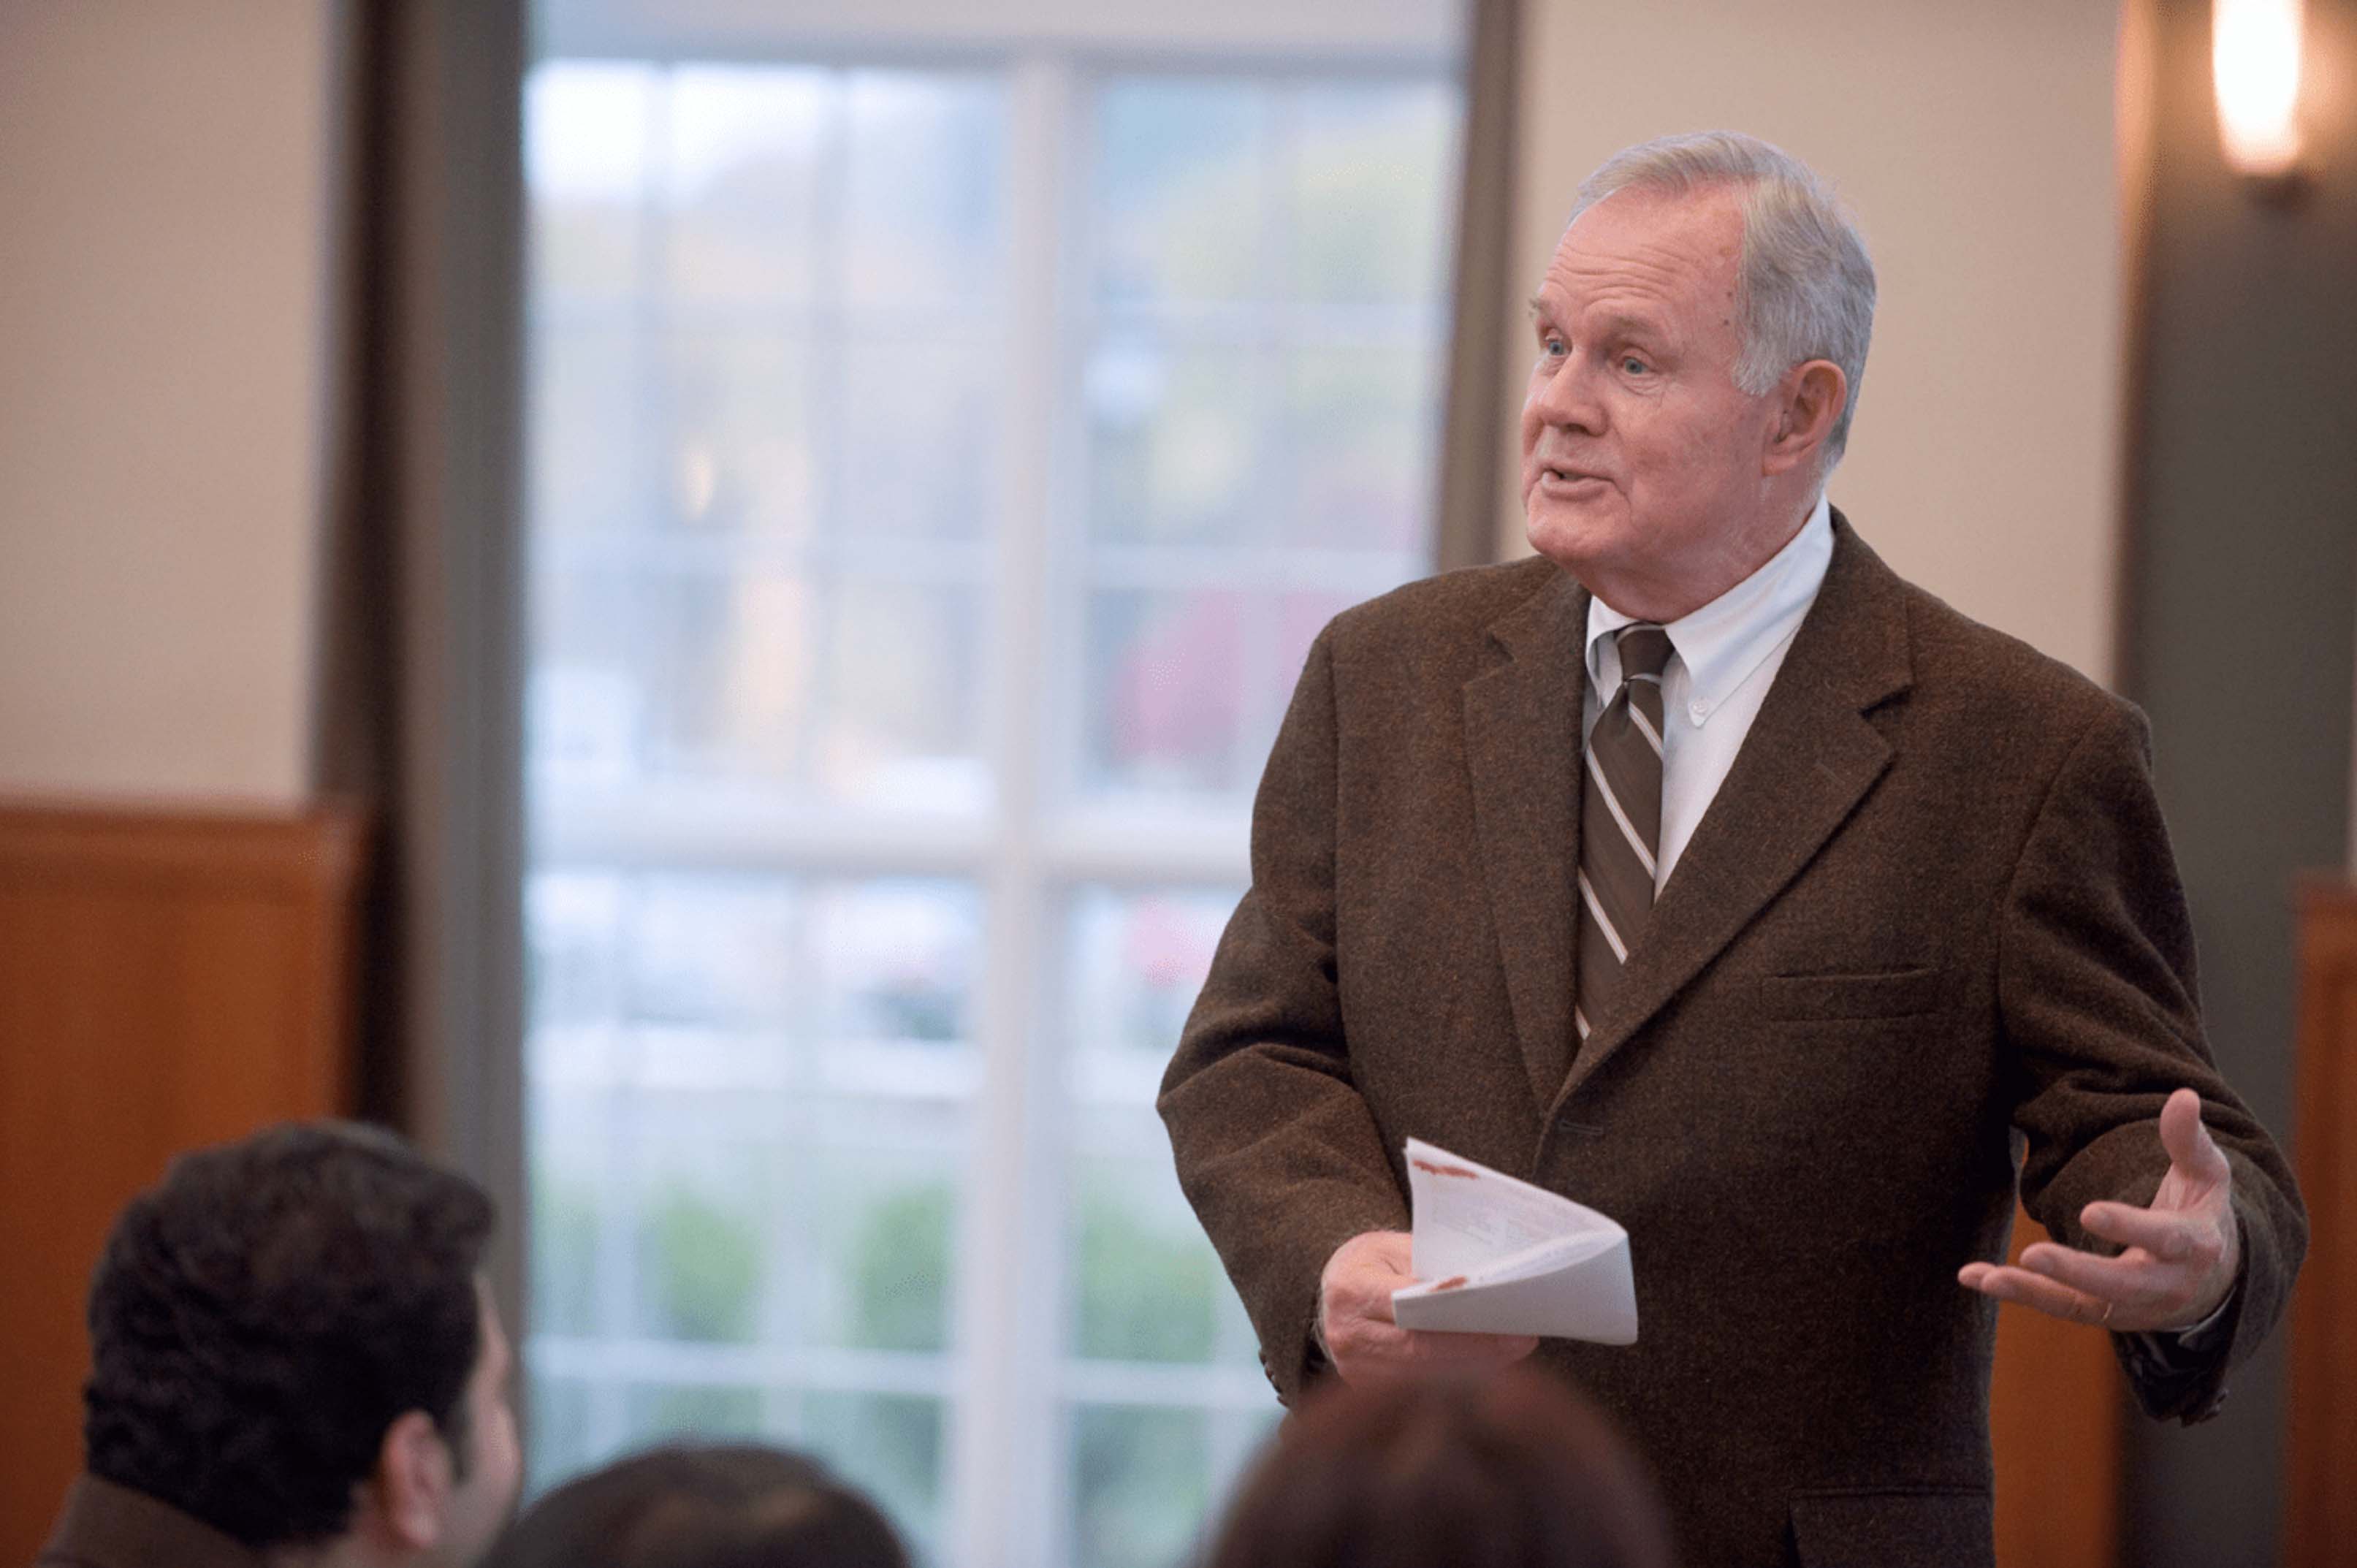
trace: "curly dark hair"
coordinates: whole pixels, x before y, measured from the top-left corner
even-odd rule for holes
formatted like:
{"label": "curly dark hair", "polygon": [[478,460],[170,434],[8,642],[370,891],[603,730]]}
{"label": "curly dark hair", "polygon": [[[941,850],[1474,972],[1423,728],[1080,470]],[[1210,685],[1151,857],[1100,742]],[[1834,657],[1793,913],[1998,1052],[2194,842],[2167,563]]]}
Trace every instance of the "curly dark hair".
{"label": "curly dark hair", "polygon": [[660,1447],[575,1478],[532,1506],[492,1549],[479,1568],[908,1568],[908,1557],[888,1522],[871,1502],[808,1457],[758,1444]]}
{"label": "curly dark hair", "polygon": [[85,1390],[87,1467],[93,1475],[156,1498],[257,1550],[328,1540],[349,1528],[356,1487],[374,1471],[387,1427],[408,1411],[424,1411],[436,1424],[462,1473],[468,1451],[464,1394],[481,1347],[477,1271],[495,1219],[492,1202],[474,1183],[433,1164],[392,1133],[353,1122],[277,1125],[240,1142],[185,1155],[119,1216],[98,1263],[88,1306],[93,1368]]}
{"label": "curly dark hair", "polygon": [[1438,1376],[1369,1390],[1331,1383],[1286,1424],[1243,1480],[1205,1561],[1210,1568],[1669,1568],[1674,1557],[1661,1504],[1641,1465],[1583,1396],[1543,1371],[1522,1365],[1492,1377]]}

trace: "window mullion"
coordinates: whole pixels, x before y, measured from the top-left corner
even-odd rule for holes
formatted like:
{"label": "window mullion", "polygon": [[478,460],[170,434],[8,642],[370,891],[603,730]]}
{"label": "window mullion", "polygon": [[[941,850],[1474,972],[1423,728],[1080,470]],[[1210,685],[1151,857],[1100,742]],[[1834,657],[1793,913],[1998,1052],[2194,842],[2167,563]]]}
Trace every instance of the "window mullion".
{"label": "window mullion", "polygon": [[1042,693],[1048,683],[1049,516],[1055,401],[1057,240],[1071,84],[1069,68],[1054,59],[1024,58],[1013,70],[1008,160],[1008,312],[1000,353],[1006,425],[1001,522],[990,583],[992,625],[985,696],[998,828],[985,870],[986,912],[979,1032],[984,1066],[960,1240],[957,1282],[959,1387],[950,1458],[950,1551],[959,1568],[1027,1568],[1037,1547],[1032,1501],[1044,1494],[1043,1469],[1053,1463],[1054,1251],[1061,1230],[1035,1164],[1048,1153],[1053,1085],[1038,1051],[1051,900],[1041,842]]}

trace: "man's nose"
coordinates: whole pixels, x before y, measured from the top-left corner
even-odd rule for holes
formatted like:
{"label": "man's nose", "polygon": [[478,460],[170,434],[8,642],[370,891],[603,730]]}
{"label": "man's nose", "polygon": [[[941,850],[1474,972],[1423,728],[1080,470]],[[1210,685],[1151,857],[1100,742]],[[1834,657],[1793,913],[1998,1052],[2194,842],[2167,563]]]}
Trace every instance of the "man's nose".
{"label": "man's nose", "polygon": [[1535,391],[1531,402],[1532,411],[1544,424],[1595,433],[1601,430],[1604,417],[1602,404],[1597,394],[1595,370],[1591,356],[1574,349]]}

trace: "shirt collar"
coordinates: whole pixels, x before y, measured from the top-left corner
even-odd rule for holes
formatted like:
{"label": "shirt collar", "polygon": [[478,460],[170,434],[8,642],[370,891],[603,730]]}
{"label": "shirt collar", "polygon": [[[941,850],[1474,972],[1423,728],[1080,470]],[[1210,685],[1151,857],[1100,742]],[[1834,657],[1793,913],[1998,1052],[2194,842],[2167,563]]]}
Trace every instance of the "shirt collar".
{"label": "shirt collar", "polygon": [[[1822,493],[1806,521],[1788,543],[1755,572],[1714,600],[1665,627],[1674,650],[1686,672],[1687,717],[1699,726],[1727,701],[1797,627],[1817,594],[1830,564],[1833,546],[1829,502]],[[1619,678],[1618,654],[1610,635],[1636,621],[1591,595],[1587,626],[1586,663],[1592,688],[1601,693]]]}

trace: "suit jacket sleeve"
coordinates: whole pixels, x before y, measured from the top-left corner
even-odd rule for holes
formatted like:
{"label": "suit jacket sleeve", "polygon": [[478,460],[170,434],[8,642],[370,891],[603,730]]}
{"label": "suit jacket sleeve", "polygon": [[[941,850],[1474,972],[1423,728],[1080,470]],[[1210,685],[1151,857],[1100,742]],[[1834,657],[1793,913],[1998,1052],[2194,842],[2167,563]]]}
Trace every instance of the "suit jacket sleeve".
{"label": "suit jacket sleeve", "polygon": [[1288,1404],[1301,1391],[1316,1358],[1313,1334],[1322,1266],[1340,1243],[1368,1230],[1405,1229],[1408,1215],[1375,1121],[1353,1084],[1338,986],[1335,893],[1337,733],[1329,629],[1314,645],[1262,779],[1253,815],[1252,884],[1227,927],[1162,1087],[1158,1106],[1171,1137],[1178,1177],[1254,1322],[1267,1374]]}
{"label": "suit jacket sleeve", "polygon": [[2080,1209],[2096,1198],[2148,1203],[2169,1165],[2158,1135],[2158,1111],[2173,1090],[2191,1086],[2203,1099],[2203,1119],[2233,1167],[2233,1208],[2241,1227],[2241,1270],[2225,1322],[2160,1360],[2133,1336],[2113,1337],[2140,1402],[2149,1414],[2195,1422],[2216,1412],[2228,1369],[2248,1355],[2279,1318],[2307,1242],[2306,1217],[2289,1169],[2272,1140],[2216,1071],[2200,1026],[2191,926],[2150,777],[2148,731],[2140,713],[2115,702],[2101,710],[2061,765],[2020,853],[2003,908],[1996,996],[2008,1065],[2016,1076],[2014,1121],[2029,1142],[2021,1180],[2026,1208],[2061,1243],[2104,1253],[2119,1251],[2079,1225]]}

